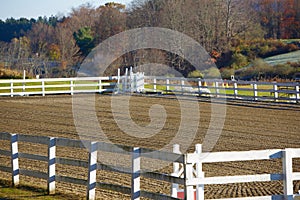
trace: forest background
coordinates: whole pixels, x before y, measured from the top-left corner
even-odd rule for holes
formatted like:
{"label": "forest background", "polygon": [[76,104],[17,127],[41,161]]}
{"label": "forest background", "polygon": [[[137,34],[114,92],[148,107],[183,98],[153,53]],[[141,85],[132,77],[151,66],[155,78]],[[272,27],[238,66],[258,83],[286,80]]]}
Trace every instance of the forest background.
{"label": "forest background", "polygon": [[[186,34],[201,44],[210,55],[220,71],[213,70],[206,72],[196,71],[194,67],[183,58],[170,52],[154,49],[143,49],[126,53],[112,63],[106,75],[116,74],[118,67],[122,70],[132,65],[137,71],[139,66],[149,63],[158,63],[169,66],[178,71],[186,77],[203,77],[203,74],[210,74],[221,73],[223,79],[228,79],[234,74],[241,79],[262,80],[293,80],[300,72],[300,59],[289,59],[284,63],[280,62],[273,64],[268,63],[264,60],[277,55],[285,55],[289,56],[288,52],[300,52],[300,0],[133,0],[126,9],[125,5],[111,2],[99,7],[94,7],[88,4],[73,9],[68,16],[59,17],[55,16],[32,19],[22,18],[18,19],[10,18],[4,21],[0,20],[0,78],[18,78],[22,76],[23,69],[27,71],[27,77],[34,77],[38,74],[42,77],[70,77],[75,76],[82,62],[93,48],[108,38],[121,32],[135,28],[148,27],[161,27],[171,29]],[[166,76],[173,76],[173,74],[166,74]]]}

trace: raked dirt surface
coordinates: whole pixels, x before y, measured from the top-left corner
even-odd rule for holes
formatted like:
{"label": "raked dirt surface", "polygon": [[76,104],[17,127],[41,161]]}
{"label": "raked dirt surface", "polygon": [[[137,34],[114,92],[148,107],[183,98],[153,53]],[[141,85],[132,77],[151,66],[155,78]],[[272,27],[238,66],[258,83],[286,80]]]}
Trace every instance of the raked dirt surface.
{"label": "raked dirt surface", "polygon": [[[221,130],[221,134],[211,151],[237,151],[292,148],[300,148],[300,104],[286,104],[258,102],[233,101],[212,103],[207,99],[187,99],[185,105],[196,101],[200,110],[200,117],[198,129],[188,151],[193,152],[195,144],[202,143],[210,125],[212,108],[217,110],[226,108],[226,116],[221,112],[214,117],[216,118],[226,117],[224,126],[214,127]],[[81,139],[77,132],[73,117],[72,104],[72,96],[57,95],[59,96],[0,98],[0,132],[5,132],[77,139]],[[132,120],[139,126],[147,126],[151,121],[148,110],[154,105],[159,105],[163,106],[167,117],[162,130],[151,137],[143,138],[134,137],[121,130],[115,121],[112,111],[112,97],[108,95],[95,95],[95,112],[104,134],[109,141],[116,144],[149,148],[158,150],[168,145],[176,135],[181,121],[181,113],[180,104],[176,98],[171,96],[167,98],[138,96],[131,96],[129,109]],[[282,194],[283,187],[281,181],[272,182],[231,184],[223,185],[213,185],[205,187],[205,198],[241,197],[278,194]],[[246,175],[270,173],[281,173],[282,165],[280,160],[271,160],[255,162],[238,162],[205,164],[203,170],[207,176]],[[113,173],[98,170],[97,181],[130,186],[130,176],[119,173]],[[71,184],[57,183],[58,191],[70,195],[72,199],[84,199],[86,188]],[[170,184],[163,182],[142,178],[142,189],[168,194],[170,193]],[[57,165],[57,174],[86,179],[87,170],[82,168]],[[57,152],[58,156],[86,160],[87,156],[87,151],[58,147]],[[20,143],[20,151],[42,155],[47,155],[47,148],[42,145]],[[128,195],[121,194],[116,192],[97,189],[97,199],[131,199]],[[20,159],[20,167],[47,172],[46,163]],[[46,182],[38,179],[21,176],[21,183],[42,187],[46,187]],[[115,155],[104,155],[110,158],[112,163],[128,159]],[[8,158],[0,155],[0,165],[11,166]],[[294,160],[294,171],[300,172],[300,160]],[[115,111],[114,115],[121,119],[126,114],[121,108],[119,112]],[[0,149],[9,149],[8,142],[0,141]],[[159,171],[167,173],[172,173],[172,166],[167,166]],[[0,171],[0,179],[9,179],[9,174]],[[294,189],[296,193],[300,188],[300,182],[294,182]],[[126,96],[114,96],[119,100],[125,100]],[[193,116],[188,116],[191,123],[195,120]],[[89,119],[87,118],[87,127]]]}

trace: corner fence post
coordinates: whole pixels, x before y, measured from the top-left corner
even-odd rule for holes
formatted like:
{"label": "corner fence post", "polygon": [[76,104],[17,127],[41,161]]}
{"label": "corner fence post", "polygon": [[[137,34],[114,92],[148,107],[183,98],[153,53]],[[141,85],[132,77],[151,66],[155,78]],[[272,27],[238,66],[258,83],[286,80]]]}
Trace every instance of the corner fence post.
{"label": "corner fence post", "polygon": [[89,152],[89,166],[88,173],[87,190],[87,200],[94,200],[96,197],[96,181],[97,163],[97,157],[98,143],[96,142],[91,142]]}
{"label": "corner fence post", "polygon": [[12,185],[14,186],[18,186],[19,184],[19,176],[20,170],[19,170],[18,147],[18,135],[16,134],[12,134],[11,137],[11,159],[12,177]]}
{"label": "corner fence post", "polygon": [[184,192],[185,195],[184,199],[186,200],[190,200],[194,199],[194,189],[193,185],[189,185],[188,182],[188,181],[193,179],[193,164],[189,162],[187,158],[188,156],[188,154],[185,154],[184,159],[184,181],[185,179]]}
{"label": "corner fence post", "polygon": [[141,149],[139,148],[133,148],[132,155],[132,169],[131,186],[131,200],[139,200],[141,196],[140,185],[140,174],[141,172],[140,163]]}
{"label": "corner fence post", "polygon": [[[196,200],[204,200],[204,185],[202,184],[200,184],[196,186]],[[204,173],[202,167],[202,162],[197,162],[196,165],[196,178],[204,178]],[[198,154],[200,156],[202,152],[202,146],[201,144],[197,144],[196,147],[196,154]]]}
{"label": "corner fence post", "polygon": [[56,138],[49,138],[48,149],[48,188],[48,194],[55,194],[56,184],[55,180],[56,172]]}
{"label": "corner fence post", "polygon": [[[172,176],[179,177],[180,177],[180,164],[177,162],[173,162],[173,171]],[[179,184],[173,183],[172,184],[171,193],[172,197],[173,197],[177,198],[179,189]],[[180,149],[180,145],[178,144],[174,144],[173,147],[173,153],[180,154],[181,154]]]}
{"label": "corner fence post", "polygon": [[284,190],[284,200],[293,200],[293,175],[292,160],[291,149],[286,149],[282,151],[283,172],[283,176],[284,176],[283,180]]}

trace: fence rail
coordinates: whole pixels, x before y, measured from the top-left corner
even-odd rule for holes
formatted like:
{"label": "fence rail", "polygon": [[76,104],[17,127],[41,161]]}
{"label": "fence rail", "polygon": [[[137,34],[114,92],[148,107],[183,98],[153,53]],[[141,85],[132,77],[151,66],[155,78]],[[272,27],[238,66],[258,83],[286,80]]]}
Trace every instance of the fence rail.
{"label": "fence rail", "polygon": [[243,81],[237,81],[206,79],[189,78],[165,77],[145,76],[144,73],[133,73],[131,68],[129,72],[127,68],[125,73],[122,77],[118,69],[118,76],[104,77],[85,77],[71,78],[37,79],[13,80],[0,80],[0,96],[14,96],[35,95],[62,94],[91,93],[102,93],[106,92],[111,93],[131,93],[135,92],[140,93],[152,93],[184,95],[201,96],[216,98],[226,98],[257,101],[267,101],[300,103],[300,83],[296,82],[287,83],[267,82]]}
{"label": "fence rail", "polygon": [[245,100],[262,101],[274,101],[278,102],[283,101],[288,102],[299,103],[300,99],[300,94],[299,90],[300,84],[297,82],[286,83],[268,82],[242,81],[237,81],[206,79],[189,78],[163,77],[145,76],[145,91],[156,92],[163,94],[191,95],[214,97],[223,98],[229,98]]}
{"label": "fence rail", "polygon": [[[196,145],[196,150],[194,153],[180,154],[179,145],[174,145],[173,152],[162,152],[136,147],[120,146],[113,148],[113,144],[100,142],[84,141],[61,138],[56,138],[5,133],[0,133],[0,140],[5,140],[10,141],[10,150],[6,150],[0,149],[0,155],[10,157],[11,161],[11,166],[4,166],[0,165],[0,171],[11,173],[13,186],[19,185],[20,175],[28,176],[47,180],[48,190],[49,194],[54,194],[56,189],[56,183],[63,182],[87,186],[87,199],[96,199],[96,188],[111,190],[127,194],[131,194],[131,199],[140,199],[140,197],[144,197],[152,199],[179,199],[183,198],[189,200],[196,198],[198,200],[203,200],[205,185],[219,184],[255,182],[283,181],[284,187],[283,194],[267,196],[238,198],[231,198],[234,199],[252,200],[259,199],[269,199],[292,200],[297,195],[293,193],[293,181],[300,180],[300,172],[293,172],[293,158],[300,158],[300,149],[280,149],[232,152],[223,152],[203,153],[201,145]],[[282,159],[283,173],[234,176],[212,177],[206,177],[202,169],[203,163],[228,162],[262,160],[272,160],[275,159]],[[97,162],[97,155],[102,152],[125,153],[118,148],[126,149],[125,154],[131,155],[131,168],[125,168],[121,166],[111,166],[102,164]],[[127,174],[131,174],[131,187],[111,184],[100,182],[96,179],[97,170],[102,170]],[[141,158],[144,157],[164,161],[173,161],[173,172],[171,175],[155,172],[151,172],[141,168]],[[172,183],[171,196],[141,190],[140,181],[141,177]],[[84,160],[80,160],[58,157],[56,154],[56,146],[76,148],[89,148],[89,156]],[[88,168],[87,178],[85,179],[62,175],[57,174],[56,164]],[[27,153],[19,152],[19,146],[18,142],[27,142],[47,145],[48,151],[47,156],[36,155]],[[19,168],[19,159],[23,158],[47,162],[48,166],[47,172],[44,172]],[[181,184],[184,190],[179,189]]]}
{"label": "fence rail", "polygon": [[37,95],[41,95],[43,96],[51,94],[70,94],[72,95],[78,93],[100,93],[109,92],[111,93],[115,91],[115,88],[117,85],[118,76],[113,76],[111,77],[89,77],[67,78],[63,78],[41,79],[23,79],[17,80],[13,79],[9,80],[0,80],[0,96],[12,96],[10,97],[16,96]]}
{"label": "fence rail", "polygon": [[[154,179],[161,181],[183,183],[185,182],[180,179],[171,175],[149,172],[145,169],[141,169],[140,164],[142,155],[141,152],[153,152],[150,154],[145,153],[146,157],[149,158],[159,160],[170,160],[172,158],[178,161],[183,161],[184,156],[180,154],[176,154],[171,152],[159,152],[155,153],[150,149],[136,148],[118,145],[118,148],[113,148],[116,146],[107,143],[76,140],[61,138],[56,138],[37,136],[10,134],[8,133],[0,133],[0,141],[5,140],[10,141],[11,151],[0,149],[0,155],[5,156],[9,156],[11,159],[11,166],[4,166],[0,165],[0,171],[12,173],[11,174],[13,186],[19,185],[20,175],[22,175],[47,180],[48,184],[48,194],[54,194],[56,189],[56,184],[59,182],[65,182],[74,184],[87,186],[87,199],[96,199],[95,192],[96,188],[107,189],[127,194],[131,194],[131,199],[138,199],[141,197],[145,197],[155,199],[160,199],[173,200],[179,198],[174,198],[165,194],[160,194],[152,193],[148,191],[144,191],[140,189],[140,177],[144,177]],[[107,152],[120,153],[124,154],[125,149],[125,154],[130,155],[132,160],[131,168],[127,168],[116,166],[105,165],[97,162],[97,154],[100,152]],[[121,173],[130,174],[132,178],[131,183],[132,187],[128,187],[100,182],[97,181],[96,176],[97,170],[102,170]],[[89,148],[89,156],[84,160],[78,160],[60,157],[56,156],[56,147],[60,146],[80,149]],[[57,174],[56,168],[56,164],[60,164],[66,166],[75,166],[77,167],[88,168],[87,179],[76,178],[71,176],[64,176]],[[48,146],[48,156],[43,156],[20,152],[18,151],[19,143],[17,142],[27,142],[46,145]],[[23,158],[40,161],[48,163],[48,169],[46,173],[44,172],[19,168],[19,159]]]}

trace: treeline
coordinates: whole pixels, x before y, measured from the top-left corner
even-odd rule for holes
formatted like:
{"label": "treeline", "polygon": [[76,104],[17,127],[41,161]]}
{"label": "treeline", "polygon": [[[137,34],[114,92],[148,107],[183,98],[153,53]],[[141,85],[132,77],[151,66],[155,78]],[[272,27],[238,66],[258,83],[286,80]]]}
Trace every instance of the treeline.
{"label": "treeline", "polygon": [[[115,3],[108,3],[95,9],[90,5],[86,5],[73,9],[69,16],[61,18],[56,17],[32,19],[8,19],[4,22],[0,20],[0,67],[7,67],[13,69],[25,69],[32,74],[44,74],[44,76],[73,76],[81,63],[93,48],[106,39],[120,32],[134,28],[145,27],[163,27],[181,32],[191,37],[201,44],[211,55],[219,67],[234,67],[233,59],[239,56],[246,56],[241,52],[237,52],[236,48],[250,41],[267,39],[300,38],[300,0],[287,0],[283,1],[277,0],[134,0],[128,8],[121,4]],[[117,59],[112,65],[108,74],[115,73],[115,68],[130,66],[136,67],[149,63],[159,63],[171,66],[186,76],[195,68],[182,58],[169,52],[157,50],[146,49],[131,52]]]}

